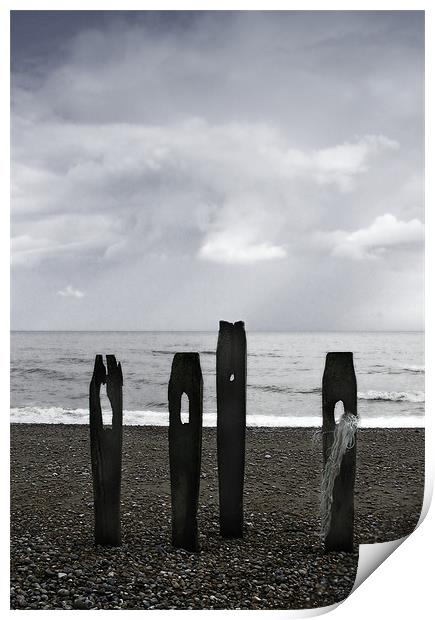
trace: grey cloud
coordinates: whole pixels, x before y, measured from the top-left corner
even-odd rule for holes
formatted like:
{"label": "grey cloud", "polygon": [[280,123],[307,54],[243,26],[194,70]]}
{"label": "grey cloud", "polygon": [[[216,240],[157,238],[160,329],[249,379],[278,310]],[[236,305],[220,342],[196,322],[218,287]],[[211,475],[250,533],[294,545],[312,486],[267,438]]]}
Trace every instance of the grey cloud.
{"label": "grey cloud", "polygon": [[[13,31],[12,122],[12,241],[14,318],[15,326],[64,325],[63,307],[54,305],[50,315],[42,300],[31,318],[24,309],[35,289],[60,290],[79,273],[84,289],[109,298],[103,314],[103,326],[123,328],[123,319],[111,316],[115,292],[122,289],[128,304],[116,316],[132,312],[132,328],[181,328],[190,326],[189,307],[200,298],[199,325],[210,325],[217,312],[249,316],[256,327],[318,328],[337,325],[336,312],[349,292],[337,286],[331,309],[319,317],[310,314],[313,292],[321,282],[337,282],[343,269],[358,291],[367,291],[371,259],[376,255],[379,290],[392,290],[392,269],[400,271],[414,292],[420,290],[423,205],[423,16],[419,12],[180,13],[90,14],[87,26],[84,13],[72,12],[69,26],[54,14],[52,31],[46,23],[44,40],[19,41],[20,32],[30,32],[18,24]],[[406,319],[406,291],[401,291],[390,306],[381,292],[369,296],[390,325],[421,326],[421,315],[413,309]],[[355,310],[366,303],[356,291],[345,302],[350,327],[365,329],[378,324]],[[138,295],[138,282],[153,293],[156,309],[136,316],[128,287]],[[92,312],[90,292],[67,318],[83,328]],[[298,299],[298,311],[292,319],[286,311],[295,304],[281,293],[289,285]],[[257,297],[260,289],[279,301],[281,315]],[[164,293],[178,299],[179,309],[167,309]],[[188,265],[189,283],[182,286],[181,268]],[[405,261],[398,258],[404,246],[414,248]],[[32,14],[32,32],[39,32]],[[12,19],[26,21],[25,13]]]}
{"label": "grey cloud", "polygon": [[58,290],[57,294],[63,297],[70,297],[78,299],[80,299],[84,297],[84,293],[80,290],[75,288],[71,285],[67,285],[63,290]]}
{"label": "grey cloud", "polygon": [[[233,123],[213,126],[198,118],[170,126],[120,126],[90,127],[81,125],[40,123],[17,131],[16,164],[13,176],[16,238],[12,239],[14,261],[31,264],[61,254],[92,250],[113,257],[135,244],[139,254],[156,243],[166,243],[174,228],[202,238],[199,254],[202,258],[227,262],[253,262],[286,256],[286,250],[271,242],[299,227],[300,213],[291,210],[291,200],[298,185],[332,186],[332,191],[347,192],[352,190],[355,177],[366,172],[376,154],[397,149],[399,144],[383,136],[363,136],[355,141],[316,150],[291,148],[274,127]],[[41,218],[29,225],[29,220],[36,214]],[[178,245],[171,242],[170,251],[176,251]],[[32,140],[30,148],[25,147],[30,136]]]}

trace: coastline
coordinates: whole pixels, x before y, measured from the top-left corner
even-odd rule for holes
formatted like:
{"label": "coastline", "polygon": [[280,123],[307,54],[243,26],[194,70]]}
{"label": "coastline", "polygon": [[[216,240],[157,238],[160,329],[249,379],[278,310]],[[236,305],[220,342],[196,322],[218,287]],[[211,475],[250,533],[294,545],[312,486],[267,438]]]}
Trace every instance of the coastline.
{"label": "coastline", "polygon": [[198,516],[201,550],[199,555],[172,549],[170,542],[170,498],[167,427],[124,426],[122,501],[123,546],[114,550],[93,547],[93,511],[88,426],[75,425],[11,424],[11,608],[29,609],[101,608],[106,609],[293,609],[325,606],[346,598],[352,588],[358,561],[357,544],[389,541],[411,533],[419,519],[424,487],[424,429],[358,429],[355,501],[355,554],[323,554],[319,538],[319,498],[322,448],[313,428],[248,427],[246,436],[245,531],[244,540],[224,540],[219,535],[215,428],[204,428],[200,501]]}

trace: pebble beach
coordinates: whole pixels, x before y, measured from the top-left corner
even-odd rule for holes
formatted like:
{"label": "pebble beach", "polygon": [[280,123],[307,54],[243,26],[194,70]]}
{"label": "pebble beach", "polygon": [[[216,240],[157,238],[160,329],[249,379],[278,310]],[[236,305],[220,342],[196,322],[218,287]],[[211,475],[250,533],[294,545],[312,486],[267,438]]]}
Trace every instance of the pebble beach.
{"label": "pebble beach", "polygon": [[243,540],[225,540],[219,534],[218,486],[216,454],[216,429],[203,429],[201,488],[198,516],[201,551],[197,554],[171,548],[171,516],[167,427],[131,427],[124,428],[122,496],[123,545],[117,549],[93,546],[93,499],[88,426],[78,425],[11,424],[11,609],[297,609],[327,606],[349,596],[358,566],[358,544],[390,541],[411,533],[419,519],[424,487],[424,429],[360,429],[358,433],[355,503],[355,553],[323,553],[319,532],[319,499],[322,459],[321,441],[312,428],[248,428],[246,438],[245,531]]}

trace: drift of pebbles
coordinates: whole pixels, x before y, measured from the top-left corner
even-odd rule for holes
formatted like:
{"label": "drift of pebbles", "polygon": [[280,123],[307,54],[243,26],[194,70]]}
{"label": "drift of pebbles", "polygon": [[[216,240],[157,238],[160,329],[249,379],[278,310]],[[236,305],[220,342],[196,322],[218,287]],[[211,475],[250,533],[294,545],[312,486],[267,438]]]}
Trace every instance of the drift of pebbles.
{"label": "drift of pebbles", "polygon": [[[241,540],[224,540],[219,534],[215,429],[204,429],[199,520],[201,552],[195,555],[170,547],[170,498],[167,429],[152,427],[126,427],[124,434],[122,504],[123,547],[116,548],[93,547],[93,510],[88,428],[81,426],[11,425],[11,609],[294,609],[326,606],[343,599],[351,592],[357,568],[358,552],[323,554],[319,538],[319,497],[321,466],[321,443],[313,440],[314,429],[247,429],[245,504],[245,537]],[[424,486],[424,430],[418,429],[359,430],[356,496],[356,543],[391,541],[410,533],[418,522]]]}

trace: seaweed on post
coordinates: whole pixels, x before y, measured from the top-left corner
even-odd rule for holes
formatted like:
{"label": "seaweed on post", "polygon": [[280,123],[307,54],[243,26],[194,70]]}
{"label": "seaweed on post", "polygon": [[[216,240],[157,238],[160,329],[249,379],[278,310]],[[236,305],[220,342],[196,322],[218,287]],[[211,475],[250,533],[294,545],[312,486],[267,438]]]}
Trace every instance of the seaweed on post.
{"label": "seaweed on post", "polygon": [[[349,352],[331,352],[327,354],[322,383],[322,407],[323,423],[322,427],[323,447],[323,471],[321,491],[321,536],[324,543],[325,551],[353,552],[354,516],[354,490],[356,470],[356,434],[358,421],[357,414],[357,387],[353,361],[353,354]],[[336,404],[341,401],[345,410],[342,417],[337,424],[334,413]]]}

